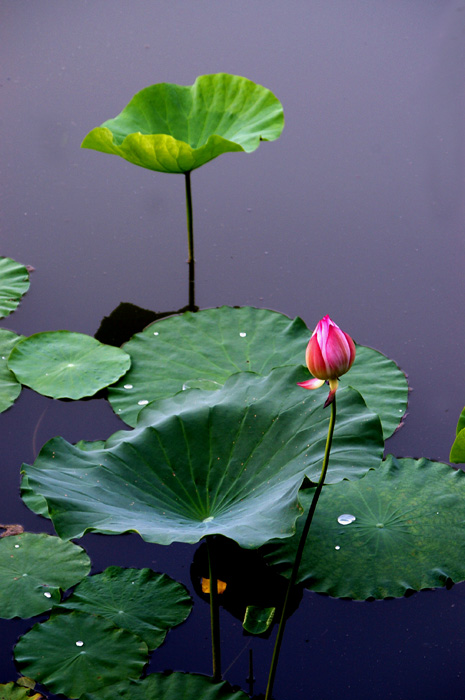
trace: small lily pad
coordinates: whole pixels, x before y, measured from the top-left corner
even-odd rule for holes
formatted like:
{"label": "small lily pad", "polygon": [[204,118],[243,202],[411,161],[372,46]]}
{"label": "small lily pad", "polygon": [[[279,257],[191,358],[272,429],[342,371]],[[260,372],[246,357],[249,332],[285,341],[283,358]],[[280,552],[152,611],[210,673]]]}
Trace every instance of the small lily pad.
{"label": "small lily pad", "polygon": [[13,349],[8,360],[8,366],[20,382],[41,394],[55,398],[65,398],[78,399],[92,395],[118,380],[130,367],[130,358],[123,350],[102,344],[90,336],[63,330],[35,334],[18,342]]}
{"label": "small lily pad", "polygon": [[272,141],[278,138],[284,126],[283,108],[281,104],[271,91],[243,77],[220,73],[198,77],[192,86],[161,83],[150,86],[137,93],[118,116],[93,129],[83,140],[82,147],[117,155],[132,163],[151,170],[172,173],[183,173],[191,171],[226,152],[239,151],[251,152],[258,148],[260,141]]}
{"label": "small lily pad", "polygon": [[148,659],[147,645],[138,637],[123,629],[119,629],[103,618],[76,612],[64,615],[55,615],[47,621],[36,625],[18,641],[14,653],[16,661],[23,672],[48,688],[52,693],[64,695],[69,698],[79,698],[83,693],[95,691],[128,678],[139,678]]}
{"label": "small lily pad", "polygon": [[268,630],[273,623],[276,610],[276,607],[265,607],[265,608],[253,605],[247,606],[243,622],[243,628],[248,632],[255,635],[262,634]]}
{"label": "small lily pad", "polygon": [[249,700],[249,696],[239,690],[234,691],[226,681],[215,683],[211,678],[201,675],[175,672],[168,674],[153,673],[141,680],[123,682],[111,687],[105,688],[98,692],[86,694],[82,700],[191,700]]}
{"label": "small lily pad", "polygon": [[[323,488],[306,543],[298,578],[311,590],[337,597],[357,599],[396,597],[425,588],[444,586],[449,581],[465,581],[465,559],[463,555],[465,544],[465,473],[443,464],[426,460],[396,459],[391,456],[378,468],[370,471],[359,481],[346,481]],[[287,577],[290,572],[304,520],[298,520],[296,536],[267,547],[266,558],[268,564],[277,566]],[[313,493],[313,488],[301,493],[301,500],[307,512]]]}
{"label": "small lily pad", "polygon": [[82,580],[90,571],[90,560],[82,548],[74,544],[45,534],[24,533],[20,535],[2,538],[0,542],[0,617],[5,618],[21,617],[26,618],[34,616],[52,608],[60,600],[61,590],[65,590]]}
{"label": "small lily pad", "polygon": [[13,312],[19,304],[23,295],[28,291],[30,283],[28,270],[25,266],[10,258],[4,257],[0,257],[0,318],[4,318]]}
{"label": "small lily pad", "polygon": [[[270,310],[251,307],[224,307],[174,316],[153,323],[123,346],[131,357],[131,368],[124,378],[108,390],[108,397],[115,413],[131,426],[135,425],[140,411],[149,402],[175,394],[183,389],[199,388],[218,389],[224,384],[228,377],[239,371],[251,371],[264,376],[274,368],[282,366],[302,366],[305,361],[305,351],[311,332],[300,318],[291,319],[284,315]],[[353,367],[341,380],[341,387],[349,385],[361,393],[369,408],[380,416],[385,439],[391,435],[399,424],[406,410],[408,390],[406,377],[393,361],[371,348],[357,345],[357,353]],[[323,387],[313,393],[322,404],[328,390]]]}
{"label": "small lily pad", "polygon": [[0,329],[0,412],[7,410],[14,402],[18,397],[21,391],[21,384],[17,381],[15,376],[12,371],[8,369],[7,362],[9,356],[13,348],[23,337],[5,329]]}
{"label": "small lily pad", "polygon": [[185,587],[164,574],[156,573],[150,569],[128,569],[112,566],[101,573],[84,579],[76,588],[74,592],[60,607],[98,615],[110,621],[116,626],[130,631],[141,637],[146,643],[149,650],[153,650],[162,644],[169,629],[183,622],[189,616],[192,606],[192,601]]}

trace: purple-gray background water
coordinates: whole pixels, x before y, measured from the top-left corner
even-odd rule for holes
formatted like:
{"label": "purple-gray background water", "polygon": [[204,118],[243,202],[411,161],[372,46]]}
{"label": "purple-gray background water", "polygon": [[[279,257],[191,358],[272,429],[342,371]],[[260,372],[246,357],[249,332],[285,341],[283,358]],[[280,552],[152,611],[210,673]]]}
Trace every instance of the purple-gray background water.
{"label": "purple-gray background water", "polygon": [[[24,334],[63,328],[94,334],[100,323],[122,300],[161,312],[187,304],[186,244],[183,177],[142,170],[118,158],[78,148],[87,131],[119,113],[136,91],[155,82],[192,83],[198,75],[223,71],[245,76],[271,89],[283,103],[287,126],[278,142],[262,144],[254,154],[225,154],[192,174],[197,267],[197,303],[203,308],[225,304],[262,306],[303,318],[311,328],[326,312],[359,342],[381,349],[407,372],[412,387],[407,424],[386,446],[397,456],[420,456],[447,461],[459,414],[465,403],[464,360],[465,174],[465,2],[444,0],[229,0],[75,0],[1,0],[0,9],[1,178],[0,253],[35,267],[30,288],[18,311],[0,325]],[[435,700],[445,694],[464,696],[465,588],[459,584],[450,591],[423,592],[408,599],[360,604],[308,594],[290,622],[274,695],[282,700],[345,698],[349,700]],[[21,522],[32,531],[50,531],[50,525],[25,509],[18,495],[19,470],[51,436],[61,434],[70,441],[104,439],[122,425],[103,400],[72,403],[54,402],[25,389],[16,405],[0,417],[2,442],[1,522]],[[93,536],[83,539],[98,571],[109,564],[148,566],[171,574],[190,586],[189,569],[193,548],[148,546],[135,536],[109,538]],[[154,654],[150,670],[171,668],[210,673],[208,607],[197,599],[191,622],[169,634],[167,643]],[[224,613],[226,679],[245,687],[249,648],[255,649],[256,692],[263,692],[272,645],[265,640],[242,637],[239,623]],[[15,679],[10,647],[30,622],[14,621],[1,624],[0,683]]]}

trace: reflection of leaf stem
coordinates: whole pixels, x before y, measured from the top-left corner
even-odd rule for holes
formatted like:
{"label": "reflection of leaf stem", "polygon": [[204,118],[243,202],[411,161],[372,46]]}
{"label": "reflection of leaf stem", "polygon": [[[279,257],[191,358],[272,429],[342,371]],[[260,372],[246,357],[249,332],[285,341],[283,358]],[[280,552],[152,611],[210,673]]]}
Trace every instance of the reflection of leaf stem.
{"label": "reflection of leaf stem", "polygon": [[314,493],[310,508],[307,517],[300,539],[295,559],[287,587],[285,598],[275,644],[269,675],[266,693],[265,700],[271,699],[280,651],[286,623],[286,618],[289,605],[290,595],[295,584],[303,553],[306,540],[318,501],[325,479],[327,471],[336,417],[336,399],[335,395],[331,405],[331,414],[328,428],[328,432],[322,468],[319,481]]}
{"label": "reflection of leaf stem", "polygon": [[195,311],[195,269],[194,248],[193,225],[193,216],[191,190],[190,171],[186,171],[185,176],[186,207],[188,242],[188,288],[189,300],[188,305],[190,311]]}
{"label": "reflection of leaf stem", "polygon": [[211,626],[212,648],[213,682],[217,682],[221,680],[221,659],[220,636],[219,610],[218,599],[218,586],[214,558],[214,554],[212,544],[212,536],[206,536],[209,570],[210,592],[210,616]]}

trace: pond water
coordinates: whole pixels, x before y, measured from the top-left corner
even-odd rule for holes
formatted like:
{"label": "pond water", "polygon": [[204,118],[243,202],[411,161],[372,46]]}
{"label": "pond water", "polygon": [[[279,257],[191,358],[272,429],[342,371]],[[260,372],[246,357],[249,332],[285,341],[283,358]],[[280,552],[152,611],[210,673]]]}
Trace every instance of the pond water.
{"label": "pond water", "polygon": [[[158,311],[176,310],[188,303],[183,178],[144,170],[116,158],[78,149],[82,138],[93,127],[118,113],[136,91],[155,82],[192,83],[198,75],[222,71],[243,75],[271,89],[283,103],[286,123],[282,137],[250,154],[224,155],[192,174],[197,267],[197,302],[202,309],[225,304],[270,307],[313,326],[326,312],[357,340],[390,355],[408,375],[412,390],[405,427],[386,444],[388,453],[447,461],[457,419],[465,402],[463,300],[465,193],[465,9],[464,0],[302,0],[245,2],[118,0],[33,3],[27,0],[1,1],[2,180],[1,253],[34,267],[30,289],[17,312],[0,325],[22,334],[62,328],[91,334],[121,301]],[[358,700],[427,700],[465,695],[465,586],[461,583],[450,590],[426,591],[405,599],[357,603],[305,593],[299,611],[289,621],[274,695],[281,700],[311,698]],[[27,530],[52,532],[50,524],[27,511],[19,497],[19,470],[49,438],[60,434],[70,441],[103,439],[122,426],[106,401],[55,402],[25,389],[16,405],[2,416],[2,523],[22,523]],[[189,576],[194,547],[149,545],[135,535],[120,537],[86,536],[82,541],[97,572],[109,565],[151,567],[183,582],[194,593]],[[209,607],[195,596],[194,612],[187,623],[169,634],[166,644],[153,654],[150,670],[173,668],[210,674]],[[222,612],[225,678],[245,689],[250,649],[254,649],[255,693],[264,692],[271,651],[270,641],[242,636],[239,621]],[[17,678],[10,649],[31,622],[15,620],[1,623],[0,683]]]}

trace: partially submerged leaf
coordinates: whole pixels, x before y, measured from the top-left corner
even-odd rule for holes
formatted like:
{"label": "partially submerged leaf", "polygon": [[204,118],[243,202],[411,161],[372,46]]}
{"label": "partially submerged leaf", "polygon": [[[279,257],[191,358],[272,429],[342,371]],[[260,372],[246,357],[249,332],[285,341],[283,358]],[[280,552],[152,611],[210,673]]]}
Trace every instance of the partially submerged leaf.
{"label": "partially submerged leaf", "polygon": [[[238,371],[252,371],[265,376],[274,368],[282,366],[302,366],[305,361],[305,351],[311,332],[300,318],[292,320],[284,315],[270,310],[251,307],[236,308],[223,306],[194,313],[189,312],[158,321],[133,337],[123,348],[131,355],[131,368],[124,378],[108,390],[108,397],[116,414],[133,427],[143,406],[152,401],[170,396],[186,388],[204,388],[217,389],[224,384],[227,378]],[[389,437],[399,424],[406,410],[408,389],[405,375],[394,362],[373,349],[358,345],[354,366],[341,380],[341,387],[350,385],[361,393],[368,407],[380,416],[385,438]],[[314,392],[322,404],[327,387]]]}
{"label": "partially submerged leaf", "polygon": [[12,370],[19,381],[40,393],[55,398],[66,398],[77,399],[93,395],[110,384],[116,381],[126,372],[130,365],[130,358],[125,352],[118,348],[101,344],[93,338],[84,334],[62,330],[38,333],[22,340],[15,345],[8,361],[8,368]]}
{"label": "partially submerged leaf", "polygon": [[43,696],[39,693],[33,691],[34,683],[32,684],[32,688],[27,685],[21,684],[21,678],[16,682],[12,682],[5,684],[0,684],[0,700],[42,700]]}
{"label": "partially submerged leaf", "polygon": [[243,77],[222,73],[199,76],[192,86],[161,83],[150,86],[137,93],[118,116],[93,129],[83,140],[82,147],[117,155],[132,163],[152,170],[171,173],[184,173],[195,169],[226,152],[239,151],[250,152],[258,148],[260,141],[271,141],[278,138],[284,126],[282,105],[271,91]]}
{"label": "partially submerged leaf", "polygon": [[248,632],[255,635],[262,634],[268,630],[273,623],[274,617],[276,611],[276,607],[270,607],[264,608],[252,605],[247,606],[243,622],[243,628]]}
{"label": "partially submerged leaf", "polygon": [[[465,473],[443,464],[426,460],[396,459],[391,456],[378,469],[370,470],[363,479],[324,487],[315,514],[306,543],[298,578],[311,590],[337,597],[358,599],[396,597],[425,588],[443,586],[450,580],[454,582],[465,580],[465,561],[463,554],[465,543]],[[266,548],[266,561],[289,576],[304,518],[300,518],[295,536]],[[301,499],[307,511],[313,494],[313,488],[301,493]]]}
{"label": "partially submerged leaf", "polygon": [[101,573],[84,579],[76,588],[73,594],[59,607],[101,616],[110,621],[116,626],[130,631],[142,638],[151,651],[162,644],[169,629],[183,622],[190,614],[192,601],[185,587],[164,574],[156,573],[150,569],[128,569],[112,566]]}
{"label": "partially submerged leaf", "polygon": [[[106,534],[136,531],[147,541],[168,544],[172,542],[197,542],[208,534],[222,534],[249,548],[258,546],[273,537],[286,537],[292,534],[295,520],[301,512],[297,497],[299,487],[305,475],[314,481],[318,479],[324,452],[329,416],[312,394],[295,385],[304,375],[305,369],[288,367],[274,370],[266,377],[244,372],[233,375],[219,391],[190,390],[148,406],[134,431],[119,431],[107,441],[105,449],[87,451],[74,447],[61,438],[54,438],[45,445],[33,466],[24,465],[30,489],[45,498],[56,530],[62,537],[81,537],[87,530]],[[379,418],[369,411],[357,391],[347,388],[339,392],[339,409],[327,482],[358,478],[380,462],[384,445]]]}
{"label": "partially submerged leaf", "polygon": [[21,385],[17,380],[14,374],[7,366],[7,361],[10,354],[16,343],[20,341],[23,337],[5,329],[0,329],[0,412],[7,410],[14,402],[18,397],[21,391]]}
{"label": "partially submerged leaf", "polygon": [[27,291],[29,287],[29,274],[27,268],[23,265],[8,257],[0,257],[0,318],[6,317],[16,309],[20,302],[22,297]]}
{"label": "partially submerged leaf", "polygon": [[31,630],[21,637],[15,648],[14,655],[20,669],[48,688],[52,693],[64,695],[69,698],[79,698],[83,693],[95,691],[128,678],[139,678],[148,659],[147,646],[140,638],[123,629],[119,629],[102,618],[77,612],[64,615],[55,615],[46,622],[35,625]]}
{"label": "partially submerged leaf", "polygon": [[74,544],[46,534],[25,533],[15,536],[0,539],[0,617],[5,618],[21,617],[26,618],[34,616],[52,608],[60,600],[61,590],[65,590],[82,580],[90,571],[90,560],[82,548]]}

